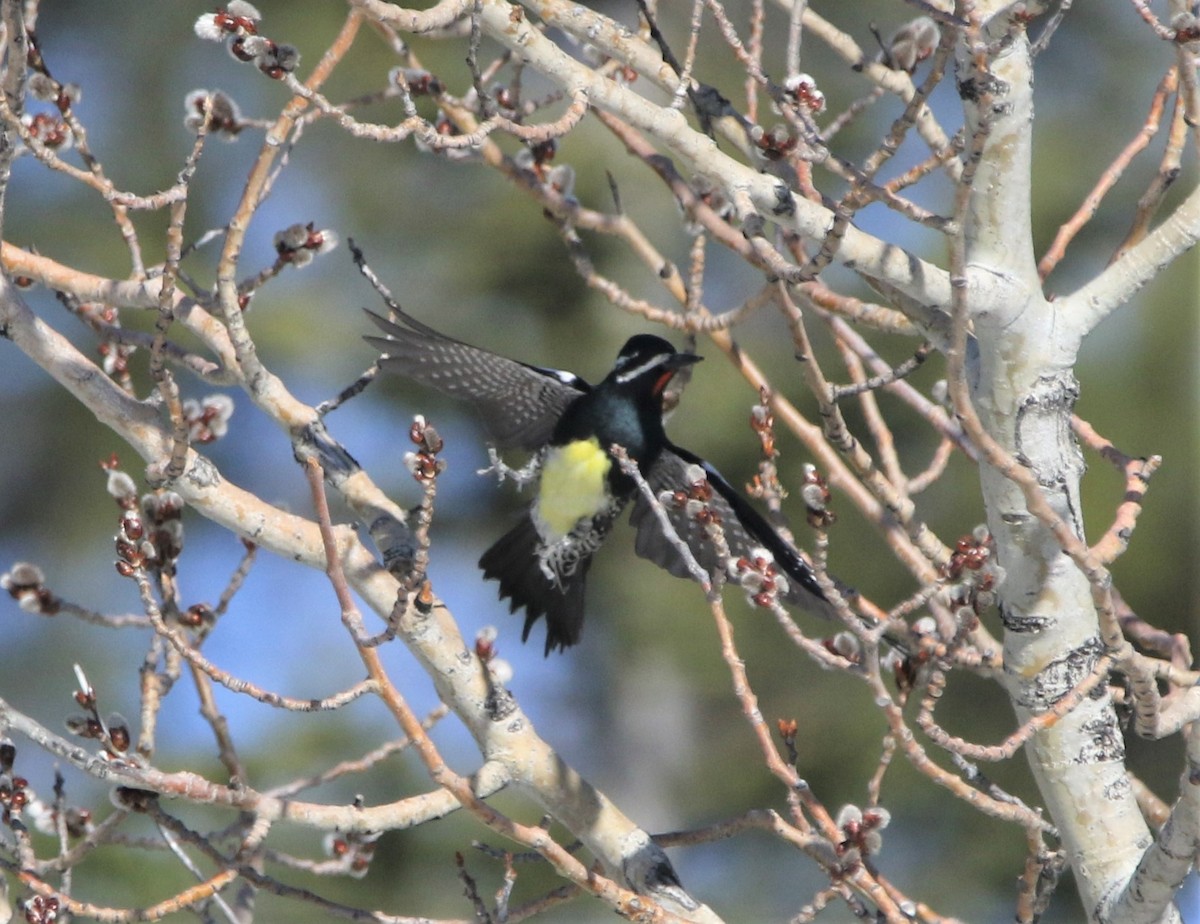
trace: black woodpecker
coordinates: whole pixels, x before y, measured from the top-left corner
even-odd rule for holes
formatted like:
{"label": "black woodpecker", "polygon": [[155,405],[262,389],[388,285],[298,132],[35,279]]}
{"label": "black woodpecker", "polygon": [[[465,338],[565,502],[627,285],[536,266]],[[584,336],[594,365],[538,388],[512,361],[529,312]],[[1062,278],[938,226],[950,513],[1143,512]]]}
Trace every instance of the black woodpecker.
{"label": "black woodpecker", "polygon": [[[733,563],[740,558],[774,558],[775,585],[781,598],[826,616],[832,613],[808,564],[710,464],[668,440],[662,424],[664,390],[678,370],[702,359],[694,354],[677,352],[667,340],[648,334],[633,336],[621,349],[611,372],[595,387],[573,374],[514,361],[443,335],[406,314],[393,310],[393,320],[366,312],[386,336],[365,338],[381,351],[380,367],[468,402],[479,415],[497,449],[523,449],[533,453],[538,485],[534,500],[519,522],[482,555],[479,563],[486,578],[499,581],[501,598],[510,598],[512,612],[525,608],[524,641],[539,616],[547,619],[546,653],[574,645],[580,638],[584,616],[584,584],[593,555],[603,543],[624,506],[634,500],[630,521],[637,531],[635,552],[680,577],[692,576],[679,550],[665,535],[659,517],[609,451],[614,444],[624,448],[656,495],[685,495],[705,479],[712,490],[704,505],[720,519]],[[703,568],[711,574],[720,566],[719,555],[686,504],[665,503],[668,519]]]}

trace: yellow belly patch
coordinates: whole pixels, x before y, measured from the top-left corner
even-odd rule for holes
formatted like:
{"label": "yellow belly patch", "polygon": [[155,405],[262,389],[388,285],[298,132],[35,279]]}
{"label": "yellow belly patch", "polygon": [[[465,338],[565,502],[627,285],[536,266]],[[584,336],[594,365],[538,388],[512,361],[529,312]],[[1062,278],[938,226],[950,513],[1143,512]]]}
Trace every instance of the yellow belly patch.
{"label": "yellow belly patch", "polygon": [[592,517],[608,505],[606,478],[613,460],[603,451],[596,437],[549,449],[542,463],[536,508],[537,518],[550,534],[542,536],[550,542],[565,537],[581,519]]}

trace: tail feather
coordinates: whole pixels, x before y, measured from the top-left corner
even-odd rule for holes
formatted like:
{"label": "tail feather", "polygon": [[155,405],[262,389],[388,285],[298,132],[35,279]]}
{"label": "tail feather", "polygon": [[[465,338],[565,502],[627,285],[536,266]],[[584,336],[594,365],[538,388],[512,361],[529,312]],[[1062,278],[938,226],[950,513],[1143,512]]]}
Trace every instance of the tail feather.
{"label": "tail feather", "polygon": [[554,649],[564,650],[580,641],[584,617],[584,591],[586,574],[590,565],[590,556],[580,561],[574,573],[562,580],[562,586],[548,579],[541,569],[537,551],[542,541],[530,517],[527,513],[520,521],[485,552],[479,562],[486,579],[498,580],[500,599],[509,598],[511,613],[523,608],[527,611],[521,641],[527,640],[533,626],[540,617],[545,616],[547,632],[545,647],[546,656]]}

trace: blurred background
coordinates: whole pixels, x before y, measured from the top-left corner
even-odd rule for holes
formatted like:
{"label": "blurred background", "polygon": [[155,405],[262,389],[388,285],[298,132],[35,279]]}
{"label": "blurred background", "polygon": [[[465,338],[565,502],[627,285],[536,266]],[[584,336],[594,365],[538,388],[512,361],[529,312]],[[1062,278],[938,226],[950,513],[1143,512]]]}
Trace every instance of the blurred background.
{"label": "blurred background", "polygon": [[[540,625],[529,643],[474,564],[526,499],[474,473],[487,462],[482,431],[464,409],[402,382],[383,381],[329,418],[331,432],[404,507],[418,503],[419,489],[401,464],[412,414],[425,413],[447,440],[433,536],[432,579],[468,638],[486,624],[499,627],[499,653],[515,667],[512,689],[546,740],[644,827],[654,833],[720,822],[755,807],[783,808],[785,792],[764,768],[735,698],[700,591],[634,557],[631,531],[621,526],[592,569],[584,642],[565,656],[543,659]],[[412,146],[355,141],[320,121],[308,128],[248,235],[243,277],[272,263],[274,232],[299,221],[354,238],[409,313],[449,334],[522,360],[602,378],[624,338],[649,328],[585,289],[540,208],[488,170],[420,154]],[[1083,352],[1079,413],[1129,455],[1162,455],[1132,547],[1113,569],[1125,600],[1154,625],[1195,638],[1200,600],[1194,550],[1200,545],[1197,260],[1187,256],[1096,331]],[[287,91],[191,32],[204,4],[59,1],[43,7],[36,32],[52,74],[84,88],[77,108],[94,149],[119,187],[146,194],[171,185],[191,145],[183,99],[192,88],[224,89],[250,118],[273,118]],[[19,559],[38,563],[61,597],[107,612],[137,612],[136,587],[112,570],[116,510],[96,463],[115,452],[136,478],[140,460],[9,344],[0,344],[0,571]],[[1170,54],[1124,2],[1073,9],[1037,66],[1034,213],[1039,257],[1117,152],[1137,133]],[[897,759],[886,777],[882,802],[893,811],[880,870],[939,912],[974,921],[1009,921],[1025,851],[1022,833],[971,812]],[[728,594],[728,605],[764,716],[799,720],[800,770],[828,807],[863,803],[884,728],[863,684],[818,670],[789,646],[773,621]],[[204,651],[221,667],[292,696],[325,696],[361,678],[325,577],[264,553]],[[287,271],[256,298],[249,319],[262,358],[301,399],[315,403],[335,395],[372,361],[362,307],[381,308],[342,246],[302,271]],[[0,695],[57,731],[74,707],[72,663],[84,665],[106,708],[135,717],[148,632],[107,632],[66,619],[31,616],[0,599]],[[367,879],[317,883],[328,897],[403,914],[470,917],[453,864],[459,850],[487,896],[500,884],[500,866],[470,848],[473,838],[503,846],[468,818],[454,817],[419,830],[385,835]],[[6,241],[102,276],[126,277],[129,260],[105,202],[26,156],[15,165],[4,224]],[[398,733],[381,708],[364,700],[336,715],[284,716],[218,691],[255,786],[263,789],[366,751]],[[786,920],[822,883],[811,862],[761,834],[671,853],[686,887],[734,922]],[[754,475],[759,445],[746,420],[755,396],[715,349],[700,343],[706,355],[670,424],[673,440],[706,456],[737,485]],[[616,177],[626,209],[664,254],[686,267],[690,242],[662,185],[594,121],[567,138],[556,159],[576,167],[582,204],[609,210],[607,170]],[[240,395],[228,438],[204,449],[230,481],[307,517],[308,491],[285,436]],[[1048,287],[1067,293],[1105,266],[1156,166],[1163,141],[1158,136],[1079,237]],[[832,571],[884,604],[906,596],[913,586],[878,536],[835,498]],[[192,189],[186,228],[190,240],[228,220],[262,135],[248,130],[236,144],[209,142]],[[143,904],[188,881],[174,861],[101,850],[79,894],[98,903]],[[190,514],[180,580],[188,602],[215,602],[243,552],[237,539]],[[260,0],[264,34],[299,46],[303,78],[341,25],[344,6],[315,0]],[[995,685],[954,674],[939,717],[950,731],[978,742],[998,742],[1014,725],[1008,702]],[[222,779],[193,691],[181,682],[164,707],[157,760],[164,769],[189,767]],[[919,514],[949,543],[984,520],[973,465],[956,455],[945,477],[918,499]],[[778,314],[763,310],[737,332],[740,342],[802,411],[815,416]],[[380,803],[430,788],[417,762],[401,757],[312,798]],[[324,92],[335,101],[376,90],[397,62],[380,38],[367,29]],[[748,267],[712,247],[705,276],[705,303],[718,312],[737,305],[762,283]],[[871,48],[870,22],[887,35],[914,13],[904,3],[810,4]],[[1183,766],[1180,743],[1129,741],[1131,768],[1168,800]],[[811,39],[802,59],[837,113],[868,86]],[[611,241],[584,236],[601,272],[666,307],[653,275]],[[1084,514],[1093,538],[1106,528],[1124,487],[1108,463],[1089,455]],[[944,266],[942,241],[872,206],[857,224]],[[919,471],[936,444],[914,415],[883,394],[904,463]],[[900,108],[883,102],[837,138],[844,158],[865,157]],[[462,94],[464,43],[413,40],[420,60]],[[430,684],[399,643],[385,657],[418,710],[437,705]],[[90,334],[44,290],[25,293],[34,308],[94,356]],[[459,772],[474,770],[479,755],[452,718],[433,733]],[[701,58],[700,76],[737,100],[743,81],[723,49]],[[1038,804],[1023,757],[986,770],[1006,791]],[[148,264],[163,259],[164,214],[136,215]],[[48,796],[52,765],[19,740],[18,770]],[[309,907],[263,896],[261,921],[322,921]],[[546,870],[523,864],[514,904],[554,886]],[[783,483],[795,485],[805,456],[793,438],[780,435]],[[1072,882],[1063,883],[1047,921],[1082,920]],[[951,77],[932,100],[951,132],[961,123]],[[609,910],[582,899],[547,920],[610,920]],[[321,839],[306,828],[283,831],[283,846],[315,856]],[[104,791],[73,775],[68,797],[103,809]],[[773,10],[768,37],[768,61],[779,61],[787,22]],[[186,261],[193,278],[210,285],[217,247]],[[886,358],[899,363],[916,345],[870,335]],[[933,183],[916,197],[929,208],[948,209],[948,188]],[[834,269],[827,280],[848,294],[872,297],[850,274]],[[884,175],[894,176],[924,156],[910,141]],[[925,390],[945,372],[936,355],[912,379]],[[663,16],[668,36],[684,44],[683,8]],[[503,794],[496,804],[533,823],[533,807]],[[787,504],[802,545],[811,539],[797,497]],[[403,116],[394,102],[359,113],[392,124]],[[633,2],[593,4],[632,25]],[[180,376],[185,398],[208,394],[207,386]],[[122,324],[149,329],[153,318],[125,311]],[[1196,182],[1191,159],[1176,188]],[[145,383],[145,355],[137,356],[134,377]]]}

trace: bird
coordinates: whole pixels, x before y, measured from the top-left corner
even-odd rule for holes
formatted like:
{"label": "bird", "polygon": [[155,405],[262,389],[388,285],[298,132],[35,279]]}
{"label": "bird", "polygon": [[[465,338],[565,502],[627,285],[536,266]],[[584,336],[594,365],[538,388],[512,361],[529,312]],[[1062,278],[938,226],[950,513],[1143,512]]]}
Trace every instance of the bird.
{"label": "bird", "polygon": [[[663,426],[664,392],[677,373],[703,359],[653,334],[637,334],[624,343],[608,376],[594,386],[572,373],[516,361],[442,334],[391,304],[390,319],[364,309],[383,335],[364,338],[380,352],[379,367],[467,403],[477,412],[488,434],[494,471],[536,481],[535,496],[514,526],[481,555],[479,563],[485,579],[498,581],[500,600],[510,600],[510,612],[525,611],[522,642],[542,616],[546,622],[545,656],[578,644],[584,624],[584,584],[595,553],[604,544],[621,512],[632,502],[630,522],[636,531],[635,552],[677,577],[696,577],[678,543],[665,531],[658,511],[621,467],[612,450],[614,445],[624,448],[656,498],[668,499],[659,508],[702,569],[711,576],[723,566],[746,588],[771,591],[772,595],[827,617],[834,613],[809,563],[709,462],[670,441]],[[502,464],[496,452],[511,449],[533,454],[524,476]],[[717,551],[703,523],[720,521],[728,551]]]}

